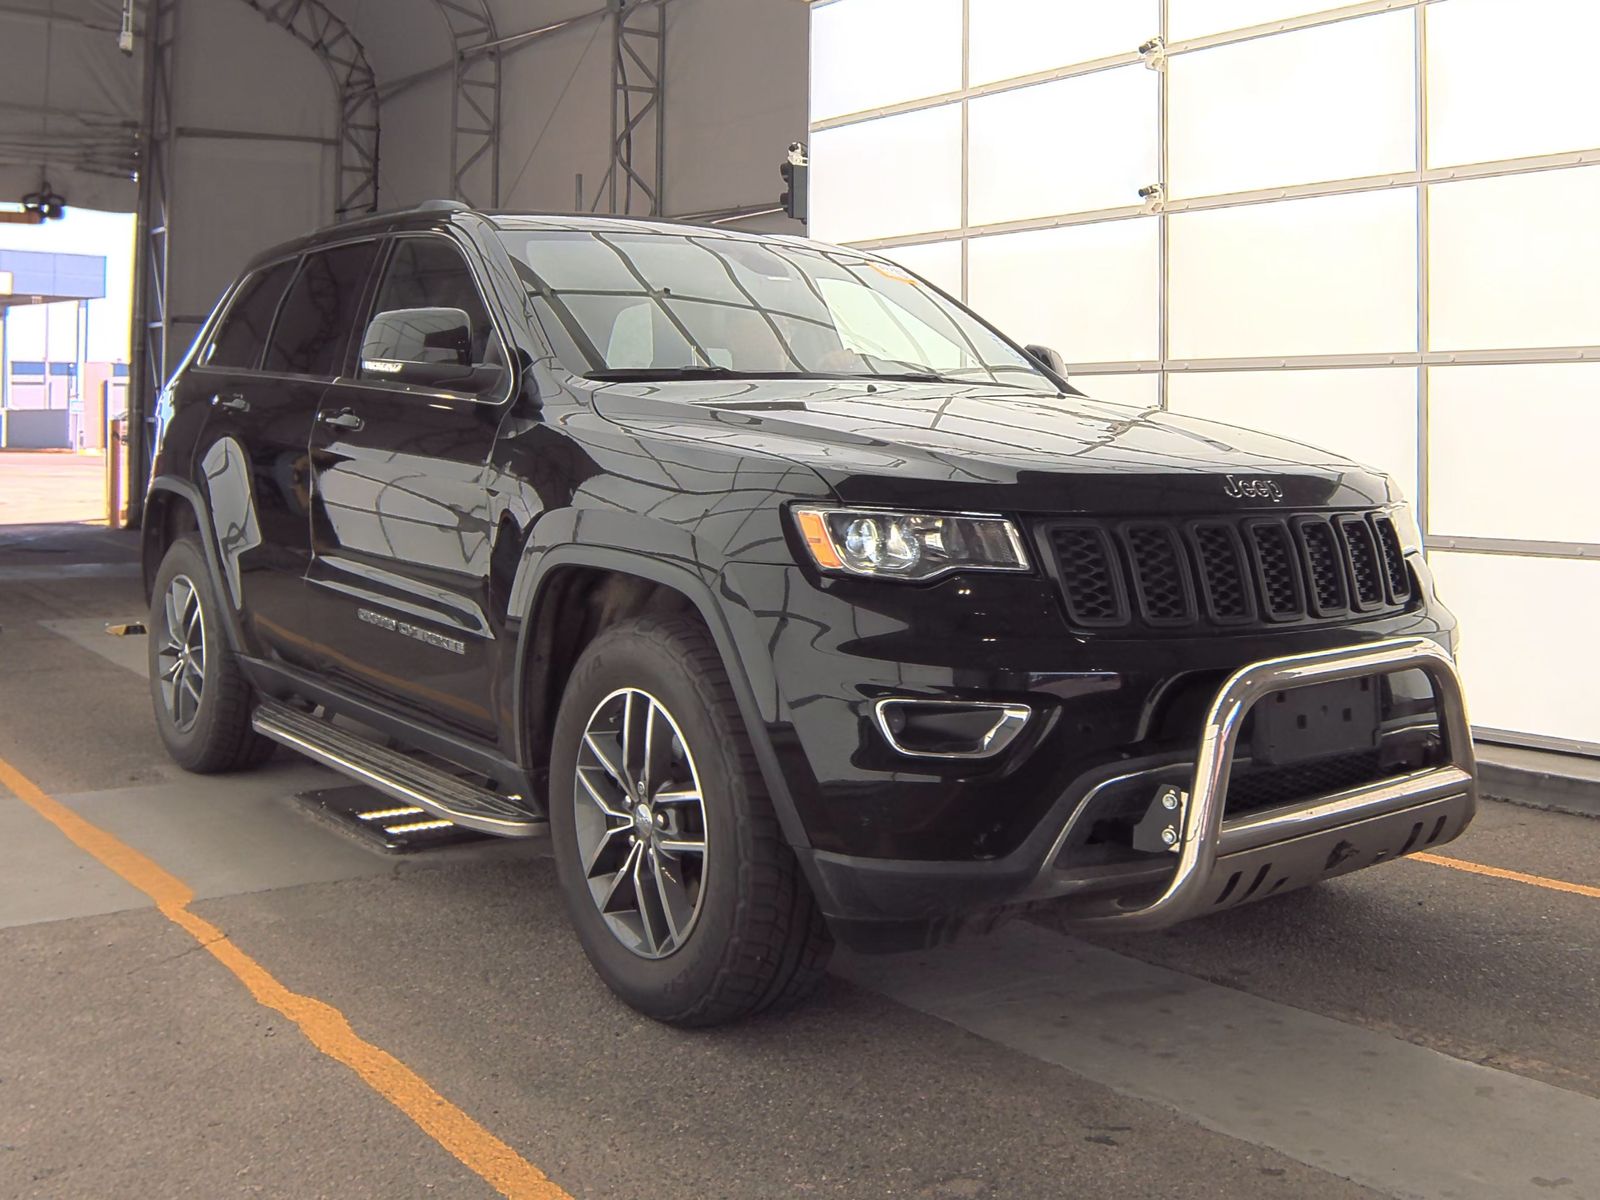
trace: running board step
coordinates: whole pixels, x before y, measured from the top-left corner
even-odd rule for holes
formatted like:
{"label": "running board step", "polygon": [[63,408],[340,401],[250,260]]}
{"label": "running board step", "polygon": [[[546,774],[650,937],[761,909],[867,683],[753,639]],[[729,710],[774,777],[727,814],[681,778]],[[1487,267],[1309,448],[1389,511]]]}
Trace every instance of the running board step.
{"label": "running board step", "polygon": [[398,751],[387,748],[320,717],[305,713],[274,700],[260,702],[251,719],[256,732],[397,799],[467,828],[506,837],[525,837],[545,833],[547,822],[519,808],[511,798],[473,784]]}

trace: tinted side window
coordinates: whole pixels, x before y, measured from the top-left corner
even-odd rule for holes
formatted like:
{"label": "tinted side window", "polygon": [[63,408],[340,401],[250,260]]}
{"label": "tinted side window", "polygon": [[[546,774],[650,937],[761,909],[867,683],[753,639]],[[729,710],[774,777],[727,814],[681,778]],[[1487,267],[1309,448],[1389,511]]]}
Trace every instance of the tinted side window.
{"label": "tinted side window", "polygon": [[295,265],[291,260],[255,273],[247,279],[223,320],[203,361],[212,366],[243,368],[259,367],[263,347],[279,304]]}
{"label": "tinted side window", "polygon": [[[391,257],[373,307],[373,313],[422,308],[456,308],[466,313],[471,333],[471,362],[475,365],[504,365],[503,355],[491,321],[464,257],[452,244],[440,237],[412,237],[399,240]],[[372,377],[363,368],[362,377]]]}
{"label": "tinted side window", "polygon": [[337,374],[357,313],[360,299],[376,250],[375,242],[363,242],[307,255],[281,309],[264,364],[269,371],[328,377]]}

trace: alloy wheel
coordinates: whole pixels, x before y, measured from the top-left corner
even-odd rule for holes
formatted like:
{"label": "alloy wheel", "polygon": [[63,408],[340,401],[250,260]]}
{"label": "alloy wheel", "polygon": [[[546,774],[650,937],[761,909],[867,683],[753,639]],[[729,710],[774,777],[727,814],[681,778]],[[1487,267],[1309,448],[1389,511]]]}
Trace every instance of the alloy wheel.
{"label": "alloy wheel", "polygon": [[690,750],[675,719],[661,702],[645,691],[626,687],[610,694],[594,709],[583,733],[574,780],[575,826],[580,859],[593,900],[613,935],[632,952],[646,959],[666,958],[684,945],[700,913],[705,889],[707,827],[700,781]]}
{"label": "alloy wheel", "polygon": [[192,727],[199,714],[204,686],[207,637],[205,617],[197,588],[189,577],[180,574],[173,577],[164,596],[162,640],[158,653],[158,683],[163,704],[177,729],[184,733]]}

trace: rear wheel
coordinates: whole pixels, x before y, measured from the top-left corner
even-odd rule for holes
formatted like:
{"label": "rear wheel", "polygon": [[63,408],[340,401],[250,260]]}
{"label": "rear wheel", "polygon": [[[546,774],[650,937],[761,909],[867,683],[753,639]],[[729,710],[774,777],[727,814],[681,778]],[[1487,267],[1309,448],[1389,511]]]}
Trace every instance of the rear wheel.
{"label": "rear wheel", "polygon": [[250,724],[255,695],[237,666],[221,625],[222,615],[198,533],[176,539],[163,560],[154,584],[148,630],[149,675],[158,730],[172,758],[184,769],[198,773],[212,773],[255,765],[270,755],[274,744],[255,733]]}
{"label": "rear wheel", "polygon": [[583,653],[563,698],[552,754],[550,813],[558,876],[569,915],[596,971],[624,1002],[654,1019],[682,1025],[712,1025],[798,1001],[815,989],[831,952],[831,939],[771,807],[719,656],[704,627],[692,618],[646,618],[607,630]]}

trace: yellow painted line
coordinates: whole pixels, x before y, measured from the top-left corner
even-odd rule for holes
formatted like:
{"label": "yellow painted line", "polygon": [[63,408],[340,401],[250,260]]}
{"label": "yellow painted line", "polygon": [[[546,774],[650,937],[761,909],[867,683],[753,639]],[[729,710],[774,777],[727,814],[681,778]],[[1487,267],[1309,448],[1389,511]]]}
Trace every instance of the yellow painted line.
{"label": "yellow painted line", "polygon": [[1469,861],[1424,852],[1408,855],[1412,859],[1473,874],[1520,883],[1549,890],[1600,899],[1600,887],[1574,883],[1485,865]]}
{"label": "yellow painted line", "polygon": [[187,933],[240,980],[258,1002],[293,1022],[318,1050],[348,1067],[441,1146],[509,1200],[572,1200],[571,1196],[508,1145],[443,1096],[400,1060],[360,1037],[339,1010],[315,998],[293,992],[229,940],[221,929],[187,909],[195,895],[188,885],[145,856],[56,801],[0,757],[0,783],[87,853],[151,898],[160,912]]}

